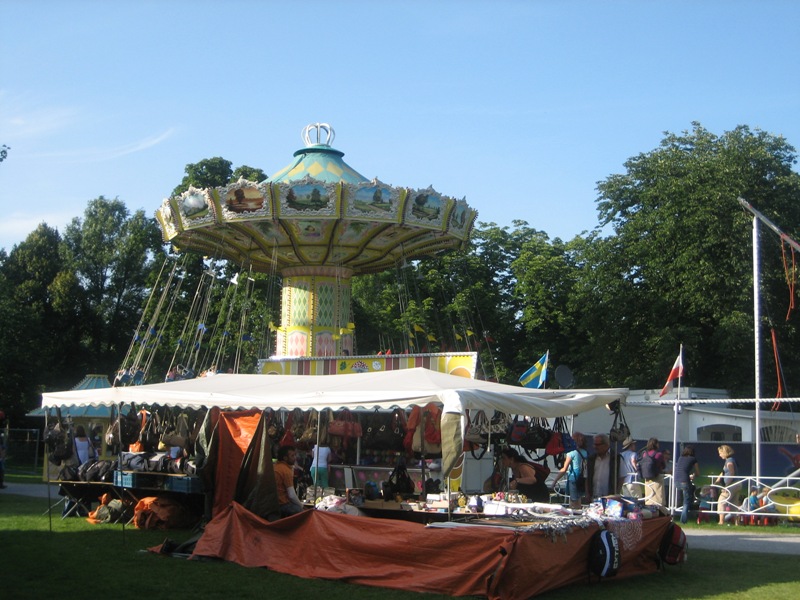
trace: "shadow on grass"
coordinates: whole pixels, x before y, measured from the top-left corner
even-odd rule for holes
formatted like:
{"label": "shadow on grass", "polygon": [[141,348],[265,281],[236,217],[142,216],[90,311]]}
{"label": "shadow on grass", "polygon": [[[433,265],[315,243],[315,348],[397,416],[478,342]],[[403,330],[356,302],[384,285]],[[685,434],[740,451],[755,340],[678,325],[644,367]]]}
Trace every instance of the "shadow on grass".
{"label": "shadow on grass", "polygon": [[[3,551],[3,595],[15,599],[57,597],[61,600],[74,598],[84,600],[102,589],[104,595],[120,600],[148,598],[182,598],[196,596],[206,599],[279,597],[284,598],[308,597],[336,600],[379,599],[383,600],[444,599],[443,595],[425,594],[348,584],[336,581],[306,580],[261,569],[246,568],[218,561],[189,561],[157,555],[145,550],[160,543],[168,537],[181,543],[193,536],[189,530],[144,531],[118,525],[93,525],[80,518],[60,519],[60,515],[53,515],[51,532],[46,499],[0,495],[0,535]],[[796,572],[797,557],[729,552],[690,550],[689,561],[681,566],[669,567],[663,572],[623,580],[609,579],[594,584],[578,584],[543,594],[538,598],[552,600],[591,596],[593,600],[643,600],[651,597],[660,600],[680,600],[699,598],[750,600],[800,598],[800,588]],[[325,548],[309,548],[308,561],[325,553]]]}

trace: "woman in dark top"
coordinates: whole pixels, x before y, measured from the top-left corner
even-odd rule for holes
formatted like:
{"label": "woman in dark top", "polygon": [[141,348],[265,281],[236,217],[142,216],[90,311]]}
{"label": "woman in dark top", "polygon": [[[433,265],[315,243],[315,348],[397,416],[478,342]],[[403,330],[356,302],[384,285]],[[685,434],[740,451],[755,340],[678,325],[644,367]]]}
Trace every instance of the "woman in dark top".
{"label": "woman in dark top", "polygon": [[687,523],[688,517],[688,513],[691,507],[694,496],[694,488],[693,479],[699,475],[699,466],[695,456],[694,448],[690,445],[686,445],[683,450],[673,470],[674,474],[675,482],[682,494],[682,498],[683,506],[681,514],[680,521],[683,524]]}
{"label": "woman in dark top", "polygon": [[550,499],[550,493],[546,485],[546,476],[539,473],[533,465],[520,456],[518,452],[512,448],[506,448],[501,451],[503,467],[511,469],[513,476],[509,484],[510,489],[525,495],[529,501],[538,502],[549,503]]}

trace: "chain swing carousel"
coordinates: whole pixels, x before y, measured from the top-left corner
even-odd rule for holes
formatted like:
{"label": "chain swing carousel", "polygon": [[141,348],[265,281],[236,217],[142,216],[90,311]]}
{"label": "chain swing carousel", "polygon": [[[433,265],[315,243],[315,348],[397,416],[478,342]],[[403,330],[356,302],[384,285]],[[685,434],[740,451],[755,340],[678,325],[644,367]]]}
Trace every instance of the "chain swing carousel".
{"label": "chain swing carousel", "polygon": [[[477,214],[465,201],[448,197],[431,188],[420,190],[392,186],[375,179],[370,181],[343,161],[344,153],[333,148],[334,130],[328,124],[316,123],[303,129],[305,147],[295,152],[293,162],[261,183],[242,179],[225,187],[203,189],[191,188],[179,196],[165,200],[156,214],[166,240],[180,250],[191,250],[232,261],[254,271],[279,274],[282,279],[282,311],[275,352],[276,358],[349,357],[354,356],[354,327],[350,315],[351,280],[355,275],[382,272],[406,261],[466,246]],[[304,361],[305,367],[285,361],[262,361],[261,372],[283,374],[331,372],[325,362]],[[336,366],[336,371],[373,370],[371,362],[353,360]],[[432,369],[453,372],[456,366]],[[474,375],[474,364],[463,374]]]}

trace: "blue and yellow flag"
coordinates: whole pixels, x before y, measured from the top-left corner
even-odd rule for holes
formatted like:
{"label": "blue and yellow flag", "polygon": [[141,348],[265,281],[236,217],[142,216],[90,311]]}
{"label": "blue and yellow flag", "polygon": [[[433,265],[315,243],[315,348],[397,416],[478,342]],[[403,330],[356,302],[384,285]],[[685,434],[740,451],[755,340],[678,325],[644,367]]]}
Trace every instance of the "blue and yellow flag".
{"label": "blue and yellow flag", "polygon": [[547,366],[549,355],[549,350],[538,361],[519,378],[519,381],[522,386],[530,388],[542,388],[546,382],[547,374]]}

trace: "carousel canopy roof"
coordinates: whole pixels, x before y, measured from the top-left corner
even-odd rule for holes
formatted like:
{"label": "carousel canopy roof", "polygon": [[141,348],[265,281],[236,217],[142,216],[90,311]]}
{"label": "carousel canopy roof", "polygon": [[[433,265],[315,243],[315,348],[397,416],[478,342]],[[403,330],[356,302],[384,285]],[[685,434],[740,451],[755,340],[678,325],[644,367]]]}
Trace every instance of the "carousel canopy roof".
{"label": "carousel canopy roof", "polygon": [[[156,214],[165,238],[179,249],[191,249],[216,258],[224,258],[262,272],[282,271],[290,267],[335,266],[353,274],[379,272],[393,267],[405,259],[413,259],[466,245],[477,214],[465,201],[447,197],[430,187],[423,190],[395,187],[377,180],[369,181],[343,161],[343,153],[332,148],[333,130],[327,124],[313,124],[303,130],[307,147],[294,153],[295,161],[261,183],[243,179],[223,187],[202,189],[191,188],[182,194],[165,200]],[[317,144],[310,137],[315,130],[317,134]]]}

